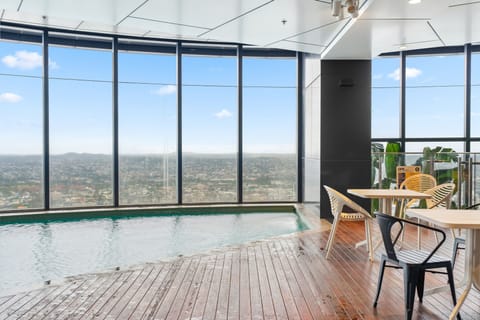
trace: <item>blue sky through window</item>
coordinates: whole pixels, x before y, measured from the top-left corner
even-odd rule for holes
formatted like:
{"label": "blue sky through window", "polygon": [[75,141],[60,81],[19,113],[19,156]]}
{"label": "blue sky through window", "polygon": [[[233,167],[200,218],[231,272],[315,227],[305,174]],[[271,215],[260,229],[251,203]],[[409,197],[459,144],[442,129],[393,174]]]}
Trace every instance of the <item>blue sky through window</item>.
{"label": "blue sky through window", "polygon": [[[51,154],[74,152],[111,154],[112,150],[112,56],[110,51],[51,46],[49,54],[50,88],[50,124]],[[171,152],[176,150],[176,55],[139,54],[119,52],[119,110],[120,152],[125,154]],[[212,57],[183,55],[183,124],[184,152],[232,153],[237,149],[237,63],[235,57]],[[244,58],[244,125],[245,152],[294,153],[296,138],[296,59],[268,59]],[[40,154],[42,150],[42,105],[42,46],[2,41],[0,47],[0,154]]]}

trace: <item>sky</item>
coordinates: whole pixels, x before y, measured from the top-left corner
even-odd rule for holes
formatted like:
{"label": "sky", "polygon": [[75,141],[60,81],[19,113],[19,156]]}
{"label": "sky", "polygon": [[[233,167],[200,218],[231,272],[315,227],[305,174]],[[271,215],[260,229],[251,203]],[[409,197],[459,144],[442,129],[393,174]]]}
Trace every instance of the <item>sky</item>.
{"label": "sky", "polygon": [[[50,154],[61,154],[69,152],[112,154],[112,55],[110,51],[92,50],[51,46],[49,50],[49,88]],[[145,54],[119,52],[119,154],[157,153],[175,152],[177,143],[176,131],[177,123],[176,57],[171,55]],[[182,118],[183,151],[202,153],[234,153],[237,149],[237,60],[231,57],[211,57],[183,56]],[[296,60],[244,58],[244,69],[243,115],[244,121],[244,151],[255,153],[294,153],[296,149]],[[41,46],[21,43],[0,42],[0,154],[42,154],[42,55]]]}

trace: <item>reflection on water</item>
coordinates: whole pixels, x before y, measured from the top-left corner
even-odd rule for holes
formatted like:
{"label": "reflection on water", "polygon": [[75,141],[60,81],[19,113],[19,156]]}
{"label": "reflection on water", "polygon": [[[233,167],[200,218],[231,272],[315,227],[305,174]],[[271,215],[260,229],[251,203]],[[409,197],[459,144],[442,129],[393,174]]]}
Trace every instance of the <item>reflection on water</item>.
{"label": "reflection on water", "polygon": [[305,226],[298,215],[293,213],[249,213],[242,214],[191,215],[135,217],[115,219],[96,219],[60,222],[0,225],[0,296],[27,289],[40,284],[47,280],[56,281],[67,276],[110,270],[118,266],[122,268],[147,262],[154,262],[169,257],[193,254],[213,248],[304,230]]}

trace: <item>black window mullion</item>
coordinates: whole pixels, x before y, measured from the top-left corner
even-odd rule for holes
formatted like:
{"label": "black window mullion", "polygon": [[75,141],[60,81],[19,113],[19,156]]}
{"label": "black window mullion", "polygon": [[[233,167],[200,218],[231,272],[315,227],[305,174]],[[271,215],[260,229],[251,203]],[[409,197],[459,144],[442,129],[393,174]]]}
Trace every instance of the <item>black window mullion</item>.
{"label": "black window mullion", "polygon": [[43,179],[44,201],[44,210],[50,210],[50,161],[49,138],[49,48],[49,44],[48,31],[44,31],[43,34],[43,103]]}

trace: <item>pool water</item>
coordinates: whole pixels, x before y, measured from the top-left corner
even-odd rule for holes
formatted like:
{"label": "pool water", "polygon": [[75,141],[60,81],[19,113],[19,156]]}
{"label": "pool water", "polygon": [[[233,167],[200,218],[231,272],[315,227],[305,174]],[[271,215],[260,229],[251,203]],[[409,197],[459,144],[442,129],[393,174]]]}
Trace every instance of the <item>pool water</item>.
{"label": "pool water", "polygon": [[55,282],[67,276],[112,270],[117,267],[123,268],[147,262],[155,262],[163,259],[180,255],[189,255],[215,248],[305,230],[307,227],[296,213],[288,212],[273,213],[269,212],[256,213],[195,215],[167,215],[88,219],[69,221],[53,221],[26,223],[12,223],[0,225],[0,296],[22,291],[38,286],[48,280]]}

